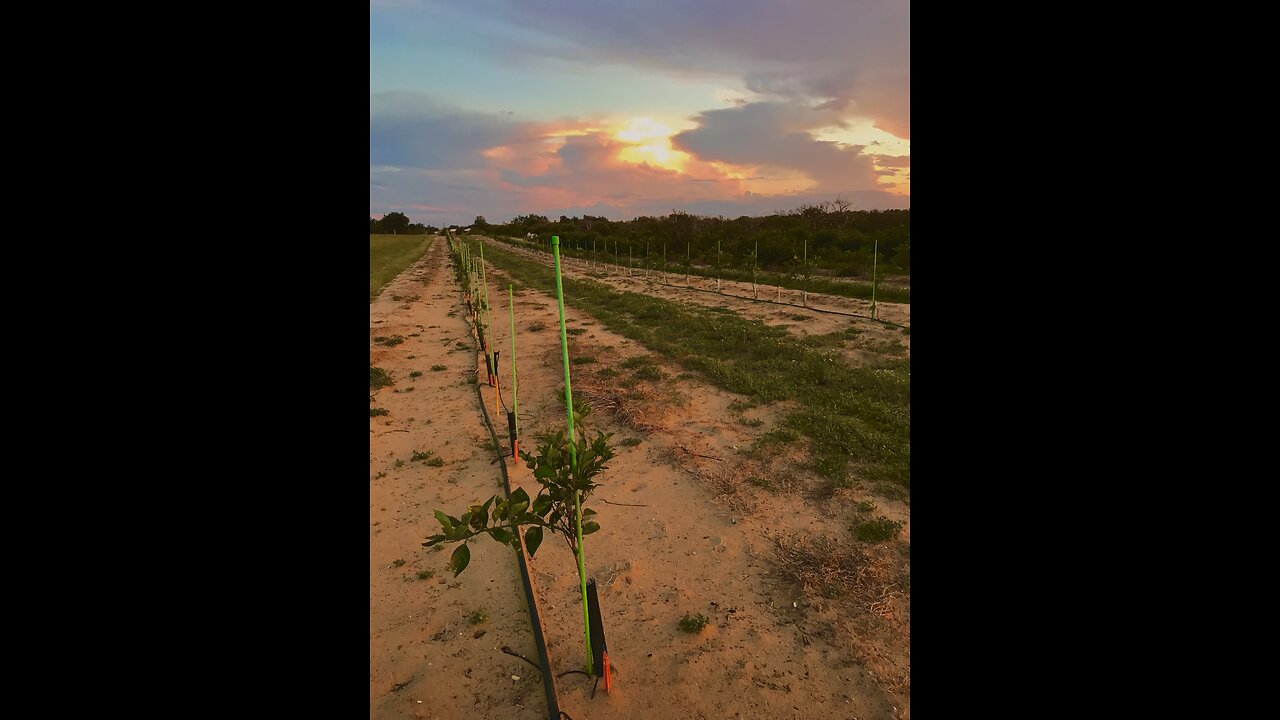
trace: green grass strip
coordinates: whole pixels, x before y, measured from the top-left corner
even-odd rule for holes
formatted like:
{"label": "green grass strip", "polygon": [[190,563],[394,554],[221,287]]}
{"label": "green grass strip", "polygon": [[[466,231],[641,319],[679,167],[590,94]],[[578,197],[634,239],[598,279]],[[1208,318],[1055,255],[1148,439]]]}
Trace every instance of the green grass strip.
{"label": "green grass strip", "polygon": [[370,276],[370,302],[375,299],[384,287],[401,272],[423,256],[429,247],[434,237],[430,235],[382,235],[370,234],[370,260],[369,264]]}

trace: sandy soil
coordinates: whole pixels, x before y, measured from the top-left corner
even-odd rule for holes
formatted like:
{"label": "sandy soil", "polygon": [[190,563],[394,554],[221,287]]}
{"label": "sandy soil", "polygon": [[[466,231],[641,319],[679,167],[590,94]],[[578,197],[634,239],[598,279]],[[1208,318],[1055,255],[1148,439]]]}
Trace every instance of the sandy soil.
{"label": "sandy soil", "polygon": [[[575,718],[909,718],[909,597],[892,594],[865,608],[858,597],[831,598],[779,576],[775,539],[847,537],[854,502],[872,497],[853,489],[819,502],[802,491],[810,479],[792,477],[787,457],[758,458],[745,452],[787,408],[775,405],[737,412],[729,406],[742,397],[719,390],[601,327],[588,313],[569,306],[566,315],[571,357],[595,357],[596,363],[572,365],[574,393],[595,403],[587,430],[613,432],[616,453],[590,502],[603,529],[586,539],[586,573],[598,581],[614,681],[610,694],[579,674],[557,680],[560,707]],[[515,559],[487,537],[471,541],[472,563],[456,581],[445,567],[451,547],[438,553],[418,544],[438,527],[431,512],[438,507],[453,514],[501,489],[469,375],[477,368],[484,383],[484,366],[471,351],[454,347],[467,331],[442,238],[371,305],[371,337],[400,333],[407,341],[390,349],[371,342],[371,360],[397,377],[397,385],[377,391],[374,403],[392,414],[370,419],[371,717],[547,717],[538,670],[496,650],[504,644],[536,660]],[[555,299],[527,288],[514,294],[522,449],[534,451],[537,433],[563,428],[566,414],[554,395],[564,385]],[[530,563],[555,674],[584,667],[582,615],[575,561],[561,537],[548,537]],[[645,291],[685,301],[721,305],[804,334],[879,323],[809,312],[814,322],[800,323],[772,313],[805,311],[656,286]],[[501,349],[502,397],[510,406],[510,340],[506,277],[488,266],[495,348]],[[620,364],[638,354],[650,357],[665,379],[622,385],[636,371]],[[906,522],[901,539],[909,543],[909,507],[876,497],[879,513]],[[507,465],[513,484],[534,495],[539,487],[521,461]],[[683,633],[677,623],[685,613],[706,615],[712,622],[698,634]],[[412,450],[433,450],[447,461],[441,469],[408,460]],[[481,393],[495,423],[505,415],[487,384]],[[488,609],[488,621],[473,628],[463,616],[478,605]],[[746,482],[749,477],[765,477],[782,491],[769,491]],[[894,549],[880,548],[878,558],[891,565],[901,559]],[[634,290],[642,280],[625,276],[607,281]],[[404,581],[424,569],[436,571],[434,579]],[[503,449],[511,451],[504,423],[497,430]],[[409,370],[425,372],[410,383]]]}
{"label": "sandy soil", "polygon": [[[514,556],[493,542],[471,541],[472,564],[457,581],[446,567],[452,547],[439,552],[419,544],[440,527],[432,514],[438,507],[452,514],[474,500],[502,492],[500,475],[494,466],[474,389],[475,360],[459,301],[461,295],[446,264],[447,244],[438,237],[423,258],[395,279],[370,306],[370,362],[391,372],[396,384],[374,391],[371,406],[386,408],[390,415],[370,418],[370,717],[379,719],[464,717],[547,718],[546,705],[539,673],[521,660],[499,652],[504,644],[532,659],[537,657]],[[441,468],[410,459],[414,451],[432,452],[446,462]],[[404,336],[405,342],[390,348],[373,342],[374,336]],[[488,619],[473,626],[466,615],[483,608]],[[422,570],[434,573],[431,579],[416,579]],[[468,342],[467,350],[458,350],[456,341]],[[410,371],[422,371],[422,376],[411,380]],[[445,365],[445,371],[431,371],[432,365]]]}

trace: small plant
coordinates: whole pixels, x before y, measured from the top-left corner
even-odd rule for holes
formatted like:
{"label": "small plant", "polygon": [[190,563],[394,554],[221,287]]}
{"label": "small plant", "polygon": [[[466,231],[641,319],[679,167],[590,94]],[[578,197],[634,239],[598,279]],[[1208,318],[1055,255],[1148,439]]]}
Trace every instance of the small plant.
{"label": "small plant", "polygon": [[910,326],[906,326],[901,328],[901,331],[903,335],[910,335]]}
{"label": "small plant", "polygon": [[403,559],[398,559],[393,561],[392,565],[398,568],[402,566],[407,562]]}
{"label": "small plant", "polygon": [[763,425],[764,421],[760,419],[744,418],[739,418],[739,422],[743,425],[749,427],[759,427]]}
{"label": "small plant", "polygon": [[437,456],[425,462],[427,465],[433,467],[439,467],[444,466],[445,462],[441,457]]}
{"label": "small plant", "polygon": [[487,619],[487,612],[482,608],[473,610],[467,617],[469,624],[476,625],[485,622]]}
{"label": "small plant", "polygon": [[876,510],[876,503],[866,500],[858,503],[856,507],[857,511],[861,513],[869,513]]}
{"label": "small plant", "polygon": [[860,523],[856,525],[856,533],[859,540],[872,543],[884,542],[896,538],[899,534],[902,524],[901,522],[890,520],[882,515],[874,520]]}
{"label": "small plant", "polygon": [[596,358],[589,356],[583,357],[575,357],[571,359],[571,364],[575,365],[588,364],[593,364],[597,362]]}
{"label": "small plant", "polygon": [[639,445],[641,442],[640,438],[630,437],[622,441],[621,445],[632,447]]}
{"label": "small plant", "polygon": [[389,411],[384,408],[378,407],[374,407],[369,410],[370,417],[389,415]]}
{"label": "small plant", "polygon": [[621,363],[621,366],[628,369],[634,369],[646,365],[652,365],[655,360],[647,356],[641,355],[629,358]]}
{"label": "small plant", "polygon": [[409,376],[412,378],[416,378],[421,376],[424,374],[420,371],[412,371]]}
{"label": "small plant", "polygon": [[417,580],[424,580],[431,579],[434,575],[434,571],[429,570],[425,570],[417,573]]}
{"label": "small plant", "polygon": [[411,456],[411,461],[423,461],[431,459],[434,454],[434,451],[421,452],[414,449]]}
{"label": "small plant", "polygon": [[653,365],[647,365],[636,372],[633,377],[640,380],[661,380],[663,376],[659,368]]}
{"label": "small plant", "polygon": [[828,585],[823,588],[821,592],[822,596],[829,599],[839,598],[844,593],[843,589],[836,585]]}
{"label": "small plant", "polygon": [[575,336],[580,335],[587,331],[583,328],[567,328],[566,331],[567,335]]}
{"label": "small plant", "polygon": [[752,485],[773,491],[777,489],[777,485],[771,480],[755,476],[747,478],[747,482]]}
{"label": "small plant", "polygon": [[374,389],[392,385],[394,381],[388,372],[381,368],[370,365],[370,387]]}
{"label": "small plant", "polygon": [[380,479],[384,477],[388,474],[384,471],[380,471],[375,475],[375,479]]}
{"label": "small plant", "polygon": [[700,613],[693,615],[686,613],[679,622],[679,628],[688,633],[698,633],[710,622],[709,618]]}
{"label": "small plant", "polygon": [[447,370],[445,365],[436,364],[431,366],[431,370],[437,372]]}
{"label": "small plant", "polygon": [[405,463],[402,459],[397,459],[393,464],[394,468],[398,469],[403,467]]}
{"label": "small plant", "polygon": [[617,371],[611,368],[605,368],[599,371],[598,375],[603,378],[610,378],[615,377],[618,375]]}
{"label": "small plant", "polygon": [[402,335],[397,334],[390,337],[382,336],[378,336],[373,339],[375,343],[390,347],[403,343],[405,339]]}
{"label": "small plant", "polygon": [[539,321],[535,321],[527,326],[527,330],[531,332],[537,332],[545,330],[546,326],[543,322]]}

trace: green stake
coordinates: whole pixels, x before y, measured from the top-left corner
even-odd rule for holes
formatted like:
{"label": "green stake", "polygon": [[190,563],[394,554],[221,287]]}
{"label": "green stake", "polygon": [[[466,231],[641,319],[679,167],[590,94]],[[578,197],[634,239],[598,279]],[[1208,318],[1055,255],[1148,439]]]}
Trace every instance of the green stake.
{"label": "green stake", "polygon": [[[512,290],[512,285],[509,283],[509,299],[511,342],[512,380],[513,406],[512,412],[515,417],[516,436],[518,439],[518,385],[517,380],[515,338],[514,323],[514,310]],[[513,440],[513,446],[518,441]]]}
{"label": "green stake", "polygon": [[[573,409],[570,376],[570,367],[567,346],[567,336],[560,265],[559,236],[553,235],[551,241],[554,255],[557,297],[559,308],[563,365],[564,369],[566,402],[568,417],[571,463],[576,467],[576,450],[574,443]],[[587,673],[593,674],[589,621],[586,590],[585,565],[585,549],[583,545],[581,504],[581,491],[575,491],[575,505],[577,529],[578,565],[580,577],[584,623]]]}
{"label": "green stake", "polygon": [[876,316],[876,303],[875,299],[876,281],[876,264],[878,257],[878,236],[875,240],[873,252],[873,284],[872,305],[871,309],[872,317],[874,320]]}
{"label": "green stake", "polygon": [[484,311],[484,324],[487,331],[491,326],[491,319],[489,311],[489,302],[487,292],[487,281],[485,278],[485,270],[483,256],[483,239],[479,241],[480,251],[481,291]]}

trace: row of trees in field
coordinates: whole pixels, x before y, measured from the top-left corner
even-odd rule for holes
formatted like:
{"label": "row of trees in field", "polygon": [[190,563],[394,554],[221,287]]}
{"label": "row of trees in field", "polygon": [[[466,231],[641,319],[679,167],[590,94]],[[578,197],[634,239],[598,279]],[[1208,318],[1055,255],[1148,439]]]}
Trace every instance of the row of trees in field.
{"label": "row of trees in field", "polygon": [[407,215],[397,212],[388,212],[380,220],[370,217],[370,234],[433,234],[439,232],[439,228],[417,223],[411,223]]}
{"label": "row of trees in field", "polygon": [[524,239],[533,232],[541,241],[558,234],[562,243],[575,248],[613,253],[615,248],[625,263],[629,251],[636,258],[661,259],[664,245],[669,263],[685,262],[686,251],[694,264],[749,270],[758,245],[757,267],[765,271],[792,272],[805,264],[806,245],[810,271],[820,274],[859,277],[871,276],[874,247],[878,252],[877,274],[910,274],[910,210],[850,210],[848,201],[836,200],[760,217],[741,216],[735,219],[698,216],[679,211],[660,217],[643,216],[629,221],[611,221],[603,216],[560,217],[556,221],[540,215],[521,215],[504,224],[489,224],[479,215],[470,232]]}

